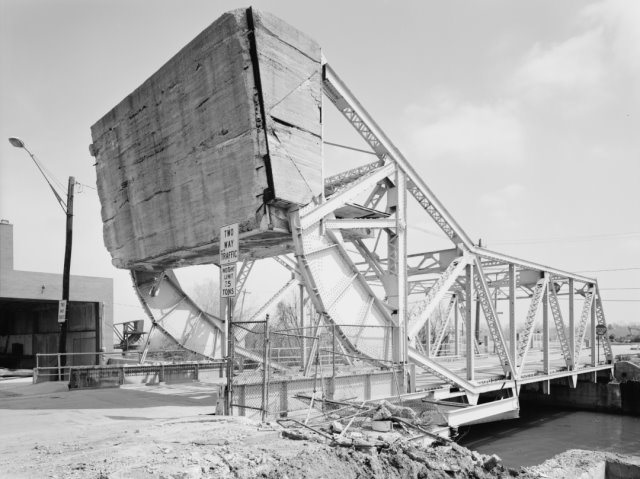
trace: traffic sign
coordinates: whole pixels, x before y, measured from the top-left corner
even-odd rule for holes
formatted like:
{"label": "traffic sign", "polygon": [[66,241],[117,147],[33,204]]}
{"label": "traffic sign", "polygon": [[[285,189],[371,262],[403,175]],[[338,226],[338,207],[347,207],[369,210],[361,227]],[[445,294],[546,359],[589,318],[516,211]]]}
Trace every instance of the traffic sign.
{"label": "traffic sign", "polygon": [[228,298],[236,296],[236,263],[221,265],[221,277],[220,290],[222,298]]}
{"label": "traffic sign", "polygon": [[607,327],[604,325],[600,324],[596,326],[596,333],[598,336],[602,336],[606,334],[607,330]]}
{"label": "traffic sign", "polygon": [[66,320],[66,318],[67,300],[60,300],[58,306],[58,323],[64,323]]}
{"label": "traffic sign", "polygon": [[239,260],[239,227],[238,223],[229,225],[223,226],[220,230],[220,265],[235,263]]}

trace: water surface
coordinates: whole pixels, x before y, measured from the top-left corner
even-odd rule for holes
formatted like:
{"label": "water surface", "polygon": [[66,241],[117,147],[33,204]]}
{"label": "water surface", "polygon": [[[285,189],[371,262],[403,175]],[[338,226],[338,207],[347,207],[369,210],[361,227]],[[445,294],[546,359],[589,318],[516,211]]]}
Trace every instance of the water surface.
{"label": "water surface", "polygon": [[501,457],[506,466],[516,468],[538,464],[569,449],[584,449],[640,455],[640,417],[570,410],[558,408],[538,408],[528,405],[521,409],[519,419],[459,428],[460,444],[484,454],[496,454]]}

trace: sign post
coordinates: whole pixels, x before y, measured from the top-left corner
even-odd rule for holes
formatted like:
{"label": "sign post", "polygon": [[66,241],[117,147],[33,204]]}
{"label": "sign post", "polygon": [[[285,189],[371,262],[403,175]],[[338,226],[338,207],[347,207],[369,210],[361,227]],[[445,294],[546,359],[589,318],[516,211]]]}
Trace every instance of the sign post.
{"label": "sign post", "polygon": [[607,328],[604,324],[600,324],[596,326],[597,342],[597,351],[598,349],[597,356],[597,363],[599,364],[600,341],[600,337],[606,334],[607,332]]}
{"label": "sign post", "polygon": [[58,309],[58,323],[64,323],[66,320],[66,318],[67,300],[60,300],[58,303],[59,308]]}
{"label": "sign post", "polygon": [[237,223],[224,226],[220,229],[220,258],[219,262],[220,266],[220,295],[221,299],[226,299],[225,318],[227,341],[227,384],[225,398],[225,411],[227,415],[232,415],[232,384],[234,352],[233,317],[233,299],[236,295],[236,264],[239,258],[239,225]]}

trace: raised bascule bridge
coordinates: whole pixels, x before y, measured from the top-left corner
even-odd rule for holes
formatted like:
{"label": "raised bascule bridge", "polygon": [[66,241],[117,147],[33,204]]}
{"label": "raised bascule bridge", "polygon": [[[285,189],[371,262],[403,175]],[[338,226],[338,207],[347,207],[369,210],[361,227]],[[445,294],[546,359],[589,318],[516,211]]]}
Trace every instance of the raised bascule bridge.
{"label": "raised bascule bridge", "polygon": [[[161,335],[204,358],[219,359],[232,355],[245,369],[235,371],[232,402],[242,410],[265,382],[250,380],[246,372],[253,367],[270,373],[270,393],[279,397],[267,401],[270,413],[291,411],[304,395],[312,396],[320,380],[332,398],[362,401],[396,396],[440,404],[458,403],[445,414],[451,427],[517,414],[520,386],[537,382],[547,394],[553,380],[563,379],[575,388],[579,377],[595,381],[599,371],[611,372],[613,359],[608,337],[602,336],[603,355],[596,348],[596,328],[606,324],[598,280],[492,251],[474,244],[409,162],[370,116],[327,61],[316,41],[270,14],[249,8],[230,11],[219,18],[93,126],[91,152],[95,156],[105,242],[116,267],[130,270],[136,292],[153,325],[150,336]],[[237,274],[237,295],[241,293],[256,261],[267,261],[290,272],[290,279],[250,318],[243,318],[233,309],[233,351],[226,350],[226,302],[217,317],[204,311],[183,291],[172,269],[201,264],[218,264],[220,227],[239,223],[240,259]],[[365,141],[377,160],[333,176],[324,177],[323,110],[334,106]],[[256,347],[256,325],[286,296],[294,291],[301,297],[296,326],[283,335],[297,336],[295,360],[285,361]],[[421,251],[407,252],[408,225],[439,228],[450,243],[447,249]],[[330,349],[331,373],[326,374],[326,351]],[[489,337],[477,337],[479,320]],[[408,216],[407,202],[417,203]]]}

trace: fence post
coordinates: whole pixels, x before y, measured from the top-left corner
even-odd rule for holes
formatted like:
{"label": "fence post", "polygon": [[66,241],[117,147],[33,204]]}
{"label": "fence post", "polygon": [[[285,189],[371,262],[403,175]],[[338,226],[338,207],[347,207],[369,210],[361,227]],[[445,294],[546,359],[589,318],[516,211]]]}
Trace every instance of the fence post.
{"label": "fence post", "polygon": [[263,370],[262,393],[262,403],[261,407],[262,411],[262,419],[263,423],[266,419],[268,406],[268,397],[269,357],[269,315],[267,314],[265,318],[264,327],[264,334],[263,357]]}
{"label": "fence post", "polygon": [[61,356],[59,352],[57,355],[57,361],[58,377],[58,381],[62,381],[63,379],[61,376]]}
{"label": "fence post", "polygon": [[288,384],[286,380],[281,380],[280,385],[280,417],[288,417],[288,389],[287,384]]}
{"label": "fence post", "polygon": [[332,324],[332,381],[335,381],[335,324]]}

